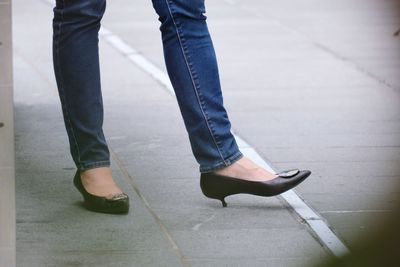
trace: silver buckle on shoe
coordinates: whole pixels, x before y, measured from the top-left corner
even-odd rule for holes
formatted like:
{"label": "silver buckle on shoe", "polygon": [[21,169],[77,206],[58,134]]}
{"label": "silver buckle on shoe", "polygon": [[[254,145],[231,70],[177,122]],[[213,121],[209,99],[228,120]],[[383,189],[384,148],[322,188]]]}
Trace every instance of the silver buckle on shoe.
{"label": "silver buckle on shoe", "polygon": [[116,200],[126,199],[127,197],[128,196],[124,193],[118,193],[120,194],[116,194],[112,195],[109,199],[108,197],[107,200],[112,201],[118,201]]}
{"label": "silver buckle on shoe", "polygon": [[300,172],[299,169],[292,169],[290,170],[286,170],[279,173],[277,174],[281,177],[284,178],[288,178],[292,177],[296,175]]}

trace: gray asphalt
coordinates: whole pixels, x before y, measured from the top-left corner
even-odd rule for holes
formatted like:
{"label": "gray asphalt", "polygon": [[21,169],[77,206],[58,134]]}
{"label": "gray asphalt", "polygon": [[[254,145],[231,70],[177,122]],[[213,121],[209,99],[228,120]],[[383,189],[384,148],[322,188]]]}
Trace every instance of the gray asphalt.
{"label": "gray asphalt", "polygon": [[[115,179],[131,197],[132,211],[126,216],[114,216],[88,212],[82,206],[82,198],[71,184],[75,168],[70,157],[52,68],[51,47],[52,6],[45,1],[13,0],[16,160],[17,266],[310,266],[331,255],[312,232],[280,197],[266,198],[239,195],[228,198],[229,206],[224,210],[218,202],[205,198],[200,192],[198,167],[192,155],[176,101],[162,86],[104,41],[100,41],[102,79],[105,109],[105,131],[112,153],[112,166]],[[358,0],[320,1],[248,1],[226,0],[207,2],[208,23],[217,52],[226,106],[235,130],[277,169],[305,168],[313,171],[313,175],[296,189],[299,195],[320,214],[350,249],[359,237],[368,234],[381,217],[388,214],[397,201],[400,152],[400,83],[399,38],[392,35],[400,27],[399,1]],[[158,22],[150,1],[109,0],[103,24],[160,68],[164,69]]]}

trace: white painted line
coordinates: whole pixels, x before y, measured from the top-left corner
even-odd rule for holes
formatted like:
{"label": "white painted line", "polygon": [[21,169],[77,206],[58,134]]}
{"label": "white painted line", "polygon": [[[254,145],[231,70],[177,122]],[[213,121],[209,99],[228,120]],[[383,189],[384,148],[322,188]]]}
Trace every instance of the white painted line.
{"label": "white painted line", "polygon": [[[349,252],[348,248],[344,244],[328,226],[319,214],[304,202],[294,190],[290,190],[280,195],[293,209],[310,227],[322,242],[332,253],[334,255],[339,257]],[[116,50],[123,54],[136,65],[164,86],[164,87],[169,93],[174,94],[174,91],[170,81],[168,75],[142,55],[137,53],[135,49],[132,48],[109,30],[107,30],[108,34],[104,37]],[[239,136],[232,131],[240,149],[244,154],[258,164],[271,172],[276,173],[276,172],[256,151],[256,150]],[[130,51],[135,51],[135,53],[130,53]]]}
{"label": "white painted line", "polygon": [[173,88],[168,76],[165,72],[161,70],[146,58],[143,56],[139,54],[133,54],[128,56],[128,59],[134,63],[140,68],[144,71],[151,76],[167,89],[169,93],[175,95]]}
{"label": "white painted line", "polygon": [[105,27],[101,26],[99,33],[100,37],[101,36],[111,35],[111,32],[107,29]]}
{"label": "white painted line", "polygon": [[324,221],[320,219],[315,219],[317,220],[308,220],[306,221],[307,223],[311,228],[318,236],[324,244],[336,257],[340,257],[350,252],[349,251],[349,250],[343,243],[327,225]]}
{"label": "white painted line", "polygon": [[108,30],[105,29],[104,28],[102,38],[103,36],[108,43],[109,43],[116,49],[121,53],[125,55],[135,54],[137,53],[135,49],[134,49],[125,42],[120,38],[117,36],[113,34]]}
{"label": "white painted line", "polygon": [[280,195],[285,199],[285,201],[291,205],[292,206],[300,217],[305,220],[319,220],[321,219],[319,215],[306,204],[294,191],[295,190],[290,190]]}
{"label": "white painted line", "polygon": [[169,78],[167,74],[156,66],[146,58],[140,54],[133,48],[119,37],[106,28],[102,26],[100,30],[99,35],[105,39],[109,44],[119,52],[125,55],[131,61],[135,64],[145,72],[150,75],[168,90],[173,96],[175,93]]}
{"label": "white painted line", "polygon": [[349,249],[346,246],[328,226],[320,215],[316,212],[309,206],[296,194],[294,190],[290,190],[280,195],[285,199],[285,200],[295,211],[311,228],[318,237],[324,244],[335,256],[339,257],[349,253]]}

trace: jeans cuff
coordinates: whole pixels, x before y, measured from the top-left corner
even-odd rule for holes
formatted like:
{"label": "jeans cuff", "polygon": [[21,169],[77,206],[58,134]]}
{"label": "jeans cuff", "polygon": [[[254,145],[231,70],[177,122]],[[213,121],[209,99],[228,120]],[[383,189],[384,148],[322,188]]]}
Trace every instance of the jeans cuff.
{"label": "jeans cuff", "polygon": [[203,173],[213,172],[214,171],[231,165],[235,162],[242,158],[243,156],[242,152],[238,151],[233,155],[226,159],[217,163],[217,164],[210,166],[200,166],[200,172]]}
{"label": "jeans cuff", "polygon": [[81,165],[77,167],[80,171],[83,171],[96,168],[103,167],[110,167],[110,161],[97,161],[99,162],[94,162],[82,164]]}

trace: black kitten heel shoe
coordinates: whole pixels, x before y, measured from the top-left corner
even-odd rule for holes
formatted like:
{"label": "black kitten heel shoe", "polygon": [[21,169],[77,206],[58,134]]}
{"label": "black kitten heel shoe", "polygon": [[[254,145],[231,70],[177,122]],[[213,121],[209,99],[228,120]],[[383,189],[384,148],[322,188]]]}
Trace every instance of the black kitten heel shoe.
{"label": "black kitten heel shoe", "polygon": [[286,170],[276,174],[279,176],[271,180],[259,182],[255,181],[250,181],[227,176],[224,176],[212,173],[201,173],[200,184],[203,194],[207,197],[220,200],[222,203],[223,207],[226,207],[225,197],[231,195],[243,193],[256,195],[265,197],[278,195],[296,186],[306,179],[312,172],[308,170],[303,170],[294,169],[290,170]]}
{"label": "black kitten heel shoe", "polygon": [[94,195],[86,191],[83,185],[81,180],[80,171],[78,170],[75,175],[74,180],[74,185],[83,196],[84,200],[84,204],[86,208],[92,211],[104,213],[119,214],[123,214],[128,213],[129,209],[129,197],[124,193],[114,195],[112,198],[108,198]]}

